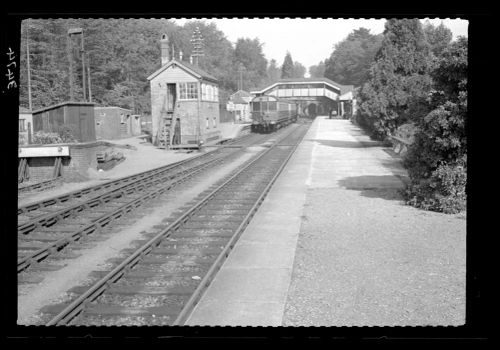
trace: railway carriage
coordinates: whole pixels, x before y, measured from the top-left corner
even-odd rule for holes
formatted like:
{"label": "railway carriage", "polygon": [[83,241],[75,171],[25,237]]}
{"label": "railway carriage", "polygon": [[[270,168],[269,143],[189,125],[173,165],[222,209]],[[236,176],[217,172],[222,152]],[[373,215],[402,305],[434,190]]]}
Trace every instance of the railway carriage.
{"label": "railway carriage", "polygon": [[268,96],[258,96],[251,100],[251,115],[252,121],[251,130],[254,132],[272,132],[297,120],[297,107],[295,103],[290,101],[267,95]]}

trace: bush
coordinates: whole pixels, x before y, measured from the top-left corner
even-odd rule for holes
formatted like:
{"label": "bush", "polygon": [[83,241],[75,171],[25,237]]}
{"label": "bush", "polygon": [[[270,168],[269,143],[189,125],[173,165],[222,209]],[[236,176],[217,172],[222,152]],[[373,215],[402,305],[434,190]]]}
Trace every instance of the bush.
{"label": "bush", "polygon": [[427,178],[413,179],[406,189],[404,195],[405,195],[407,204],[424,209],[447,213],[457,213],[466,209],[466,187],[467,179],[466,156],[454,164],[440,164],[435,171],[432,172],[431,176]]}
{"label": "bush", "polygon": [[436,89],[431,92],[428,102],[433,110],[417,123],[418,128],[414,142],[410,147],[404,160],[404,164],[410,177],[410,183],[404,192],[407,203],[416,207],[448,213],[457,213],[466,208],[467,156],[467,139],[466,135],[467,113],[467,39],[461,38],[446,49],[437,68],[433,73]]}
{"label": "bush", "polygon": [[58,126],[55,130],[56,133],[58,133],[63,143],[72,143],[77,142],[77,141],[74,135],[75,135],[76,126],[75,126],[71,124],[69,125],[64,125]]}
{"label": "bush", "polygon": [[38,131],[34,133],[33,139],[33,143],[36,144],[48,144],[63,143],[62,139],[58,133],[41,131]]}

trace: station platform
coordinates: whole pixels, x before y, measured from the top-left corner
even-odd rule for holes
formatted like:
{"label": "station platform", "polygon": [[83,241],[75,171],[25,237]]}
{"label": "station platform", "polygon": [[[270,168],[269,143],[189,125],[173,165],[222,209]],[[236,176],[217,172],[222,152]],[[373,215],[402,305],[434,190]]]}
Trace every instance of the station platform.
{"label": "station platform", "polygon": [[188,320],[186,325],[225,326],[303,326],[461,324],[465,321],[465,219],[427,212],[404,205],[398,191],[403,188],[407,175],[400,158],[389,148],[371,139],[350,121],[317,117],[287,165]]}

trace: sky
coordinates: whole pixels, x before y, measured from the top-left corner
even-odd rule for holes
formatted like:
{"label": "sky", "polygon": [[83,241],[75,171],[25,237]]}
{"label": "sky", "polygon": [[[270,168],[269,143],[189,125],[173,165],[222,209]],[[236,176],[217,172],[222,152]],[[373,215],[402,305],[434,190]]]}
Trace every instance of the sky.
{"label": "sky", "polygon": [[[258,38],[263,45],[263,52],[268,60],[275,59],[280,67],[288,50],[291,54],[293,61],[298,61],[307,68],[318,63],[330,56],[336,43],[344,39],[350,32],[361,27],[368,28],[373,35],[383,33],[385,20],[381,19],[271,19],[267,18],[251,19],[210,19],[203,19],[208,22],[214,22],[217,26],[234,45],[238,38]],[[467,36],[468,21],[459,19],[442,19],[437,18],[429,20],[434,25],[438,25],[443,21],[444,25],[452,31],[454,40],[457,36]],[[176,19],[175,22],[182,25],[190,19]]]}

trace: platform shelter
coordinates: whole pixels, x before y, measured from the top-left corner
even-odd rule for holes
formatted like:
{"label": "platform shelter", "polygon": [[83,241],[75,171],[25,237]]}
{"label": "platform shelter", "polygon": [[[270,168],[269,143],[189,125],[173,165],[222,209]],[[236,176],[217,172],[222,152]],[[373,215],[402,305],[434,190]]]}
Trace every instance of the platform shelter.
{"label": "platform shelter", "polygon": [[341,85],[327,78],[304,78],[282,79],[277,82],[258,90],[250,91],[255,96],[269,95],[291,100],[295,101],[298,106],[299,115],[303,116],[312,117],[319,115],[328,115],[331,113],[343,117],[347,117],[355,111],[355,100],[353,95],[354,85]]}

